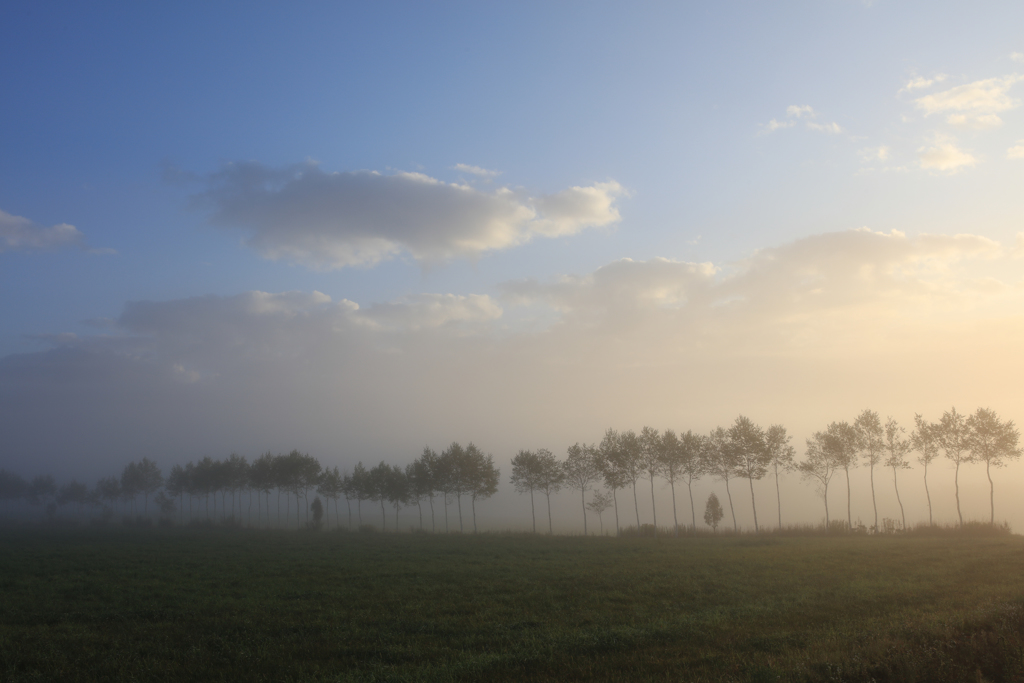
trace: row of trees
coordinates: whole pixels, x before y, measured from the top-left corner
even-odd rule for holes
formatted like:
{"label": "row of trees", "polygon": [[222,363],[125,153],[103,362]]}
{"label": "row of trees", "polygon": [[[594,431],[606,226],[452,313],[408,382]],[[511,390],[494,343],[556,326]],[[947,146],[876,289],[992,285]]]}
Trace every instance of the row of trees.
{"label": "row of trees", "polygon": [[[579,491],[586,533],[588,508],[599,514],[613,506],[617,532],[620,527],[617,494],[628,486],[632,490],[637,528],[642,526],[636,488],[642,480],[650,483],[653,527],[657,529],[657,509],[654,503],[655,479],[663,479],[671,489],[674,531],[679,533],[676,485],[686,485],[691,511],[691,526],[697,528],[692,484],[706,475],[724,483],[734,530],[738,530],[730,483],[739,478],[748,480],[755,531],[760,529],[753,482],[771,475],[776,487],[778,526],[783,527],[779,476],[795,470],[818,485],[829,525],[828,492],[833,475],[841,469],[846,477],[848,524],[853,527],[849,471],[861,462],[869,467],[874,520],[873,530],[879,530],[874,474],[876,466],[891,468],[904,529],[907,522],[897,482],[899,470],[911,467],[906,457],[915,450],[922,465],[931,525],[932,506],[927,484],[928,465],[941,454],[955,464],[956,508],[962,525],[958,481],[960,465],[983,461],[990,485],[991,520],[994,524],[994,486],[990,471],[1020,457],[1019,434],[1012,421],[1002,421],[994,411],[982,407],[966,418],[953,408],[932,424],[917,414],[911,435],[891,417],[883,424],[877,412],[865,410],[852,422],[835,422],[806,440],[806,460],[798,463],[785,426],[775,424],[765,429],[741,415],[728,427],[718,427],[708,434],[663,432],[645,426],[640,432],[608,430],[599,444],[575,444],[568,448],[566,458],[561,462],[547,449],[520,451],[512,460],[511,482],[519,493],[530,493],[533,528],[536,533],[535,492],[543,493],[548,501],[549,534],[553,529],[549,496],[565,487]],[[593,499],[588,504],[585,494],[595,488]],[[611,495],[595,489],[601,483]]]}
{"label": "row of trees", "polygon": [[[776,487],[778,526],[783,524],[779,477],[794,470],[816,484],[824,502],[826,524],[830,523],[828,495],[834,475],[843,470],[846,479],[848,524],[853,527],[850,470],[863,463],[869,467],[875,531],[879,528],[874,474],[876,467],[890,468],[904,528],[907,520],[898,488],[898,472],[910,468],[909,454],[916,452],[922,465],[930,524],[932,520],[932,503],[928,486],[928,466],[941,455],[955,464],[956,509],[962,525],[958,479],[961,465],[984,462],[990,486],[990,521],[994,523],[994,485],[990,471],[1020,457],[1019,434],[1012,421],[1002,421],[994,411],[983,408],[966,417],[953,408],[932,424],[917,414],[910,434],[891,417],[883,424],[877,412],[865,410],[851,422],[834,422],[807,439],[805,460],[798,463],[785,426],[763,428],[741,415],[728,427],[719,427],[706,434],[644,428],[639,432],[607,430],[599,443],[570,445],[563,461],[546,449],[519,451],[512,460],[511,482],[518,492],[530,494],[533,529],[536,533],[535,492],[546,495],[549,533],[553,532],[550,496],[565,488],[579,492],[585,534],[588,530],[587,510],[597,513],[603,534],[603,511],[614,507],[616,533],[621,528],[617,494],[631,488],[637,529],[642,527],[637,487],[642,483],[650,485],[653,527],[658,528],[653,488],[659,478],[671,488],[674,533],[680,530],[676,487],[686,487],[691,510],[691,527],[697,528],[693,483],[707,476],[724,483],[733,528],[738,530],[731,486],[738,479],[748,481],[755,530],[760,530],[754,482],[770,475]],[[100,478],[93,489],[74,481],[58,488],[50,475],[27,480],[0,469],[0,500],[45,504],[49,513],[62,505],[123,507],[135,514],[140,495],[144,514],[153,495],[162,516],[184,515],[187,500],[189,519],[194,519],[194,504],[198,499],[207,518],[216,517],[219,493],[222,518],[242,519],[242,503],[247,499],[249,524],[256,501],[256,525],[271,525],[271,494],[276,493],[276,525],[282,525],[281,496],[285,497],[283,525],[289,524],[290,498],[295,497],[296,525],[309,524],[310,494],[334,501],[335,523],[340,525],[339,500],[345,497],[350,529],[353,524],[352,501],[361,526],[363,501],[380,504],[382,528],[387,528],[386,505],[395,509],[395,527],[400,509],[416,505],[423,529],[423,502],[429,505],[431,529],[436,531],[435,500],[443,502],[445,531],[449,530],[449,504],[457,505],[460,532],[463,528],[462,498],[469,498],[474,532],[477,528],[476,501],[491,497],[498,489],[499,471],[492,458],[473,445],[453,443],[439,454],[427,447],[417,459],[404,467],[383,462],[369,468],[358,462],[351,473],[325,468],[314,457],[294,451],[285,455],[263,454],[251,462],[234,454],[223,460],[204,459],[173,467],[165,480],[156,464],[145,458],[127,465],[119,477]]]}

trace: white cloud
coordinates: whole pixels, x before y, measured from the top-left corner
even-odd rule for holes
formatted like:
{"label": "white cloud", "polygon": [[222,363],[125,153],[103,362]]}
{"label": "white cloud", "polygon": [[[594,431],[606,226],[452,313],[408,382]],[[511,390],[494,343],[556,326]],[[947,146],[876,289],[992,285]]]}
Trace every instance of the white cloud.
{"label": "white cloud", "polygon": [[47,250],[69,247],[85,248],[84,235],[72,225],[64,223],[47,228],[37,224],[26,218],[9,214],[0,209],[0,252],[9,251]]}
{"label": "white cloud", "polygon": [[1020,159],[1024,159],[1024,140],[1019,140],[1015,146],[1008,148],[1006,155],[1007,159],[1013,160]]}
{"label": "white cloud", "polygon": [[1021,76],[1015,74],[1008,76],[981,80],[915,99],[916,106],[928,116],[938,113],[950,112],[949,122],[958,125],[973,125],[984,128],[998,126],[1003,121],[995,114],[1015,108],[1020,105],[1020,101],[1011,97],[1009,91],[1014,84],[1022,80]]}
{"label": "white cloud", "polygon": [[1018,52],[1013,52],[1010,56],[1011,60],[1019,62],[1024,63],[1024,53]]}
{"label": "white cloud", "polygon": [[860,153],[863,159],[870,162],[875,161],[885,162],[890,158],[891,150],[887,145],[881,145],[881,146],[862,149]]}
{"label": "white cloud", "polygon": [[773,118],[761,128],[763,133],[770,133],[780,129],[787,128],[795,126],[798,120],[804,120],[807,129],[833,134],[842,133],[843,129],[836,123],[819,123],[813,120],[818,117],[818,113],[809,105],[789,105],[786,110],[788,119],[781,121]]}
{"label": "white cloud", "polygon": [[943,74],[938,74],[931,78],[926,78],[922,76],[915,77],[907,82],[901,92],[926,88],[936,83],[946,80],[947,75]]}
{"label": "white cloud", "polygon": [[806,125],[809,129],[832,134],[838,134],[842,132],[842,128],[835,122],[824,124],[808,121]]}
{"label": "white cloud", "polygon": [[454,169],[462,172],[487,178],[495,177],[501,174],[501,171],[488,170],[478,166],[459,163],[454,166]]}
{"label": "white cloud", "polygon": [[419,330],[457,325],[463,325],[496,320],[502,316],[503,310],[490,296],[473,294],[468,295],[440,294],[425,293],[404,297],[397,301],[373,305],[352,314],[354,319],[377,329],[404,330]]}
{"label": "white cloud", "polygon": [[805,115],[813,119],[817,114],[810,105],[790,105],[787,109],[787,116],[798,118],[801,118]]}
{"label": "white cloud", "polygon": [[932,144],[919,148],[918,153],[920,166],[925,169],[954,173],[965,167],[973,167],[977,162],[974,156],[967,152],[960,150],[953,140],[940,136],[934,139]]}
{"label": "white cloud", "polygon": [[312,163],[273,170],[256,163],[230,164],[210,178],[208,189],[194,198],[197,205],[212,210],[211,220],[218,225],[240,228],[249,233],[248,244],[270,259],[281,259],[319,269],[372,264],[406,253],[419,260],[445,260],[457,257],[470,257],[523,244],[538,236],[566,236],[588,228],[612,225],[621,219],[615,201],[628,193],[616,181],[573,187],[556,193],[533,196],[504,186],[488,192],[465,185],[445,183],[421,173],[396,173],[389,176],[374,172],[325,173]]}

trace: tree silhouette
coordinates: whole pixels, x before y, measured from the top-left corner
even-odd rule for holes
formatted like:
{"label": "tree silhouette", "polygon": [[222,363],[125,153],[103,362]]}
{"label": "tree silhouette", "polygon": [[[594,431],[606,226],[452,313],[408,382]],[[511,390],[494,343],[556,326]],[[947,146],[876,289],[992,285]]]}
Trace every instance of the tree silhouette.
{"label": "tree silhouette", "polygon": [[657,526],[654,484],[654,478],[661,474],[662,464],[662,441],[658,430],[645,426],[641,431],[639,438],[641,469],[649,477],[652,500],[652,513],[654,534],[657,535]]}
{"label": "tree silhouette", "polygon": [[924,420],[920,414],[915,414],[915,429],[911,436],[912,449],[920,453],[917,461],[925,467],[923,476],[929,513],[929,526],[933,525],[932,505],[927,477],[929,464],[938,456],[938,446],[935,436],[936,426]]}
{"label": "tree silhouette", "polygon": [[394,507],[395,513],[395,532],[399,532],[398,519],[398,515],[401,508],[407,503],[409,496],[409,483],[402,468],[397,465],[392,465],[384,476],[385,496],[389,503]]}
{"label": "tree silhouette", "polygon": [[436,532],[436,527],[433,503],[437,488],[434,478],[434,470],[436,466],[437,454],[428,447],[424,447],[423,453],[407,469],[407,475],[410,479],[411,487],[420,511],[420,527],[423,528],[421,501],[425,496],[428,500],[431,513],[432,532]]}
{"label": "tree silhouette", "polygon": [[713,532],[717,532],[717,526],[721,521],[724,515],[723,509],[716,494],[712,492],[709,496],[705,507],[704,520],[707,525],[713,527]]}
{"label": "tree silhouette", "polygon": [[357,502],[357,516],[360,527],[364,523],[361,514],[361,502],[372,498],[371,489],[372,487],[369,478],[369,473],[360,460],[354,468],[351,478],[351,492],[354,496]]}
{"label": "tree silhouette", "polygon": [[660,472],[670,485],[673,507],[674,535],[678,537],[679,529],[675,490],[675,484],[684,474],[685,461],[688,454],[686,445],[676,434],[673,430],[669,429],[662,434],[658,456],[660,460]]}
{"label": "tree silhouette", "polygon": [[970,431],[965,417],[957,412],[954,406],[950,411],[944,412],[940,420],[933,428],[933,437],[936,443],[944,452],[945,457],[955,464],[955,494],[959,525],[963,526],[963,520],[960,503],[958,477],[961,464],[973,462],[969,441]]}
{"label": "tree silhouette", "polygon": [[365,493],[368,499],[379,503],[381,508],[382,518],[382,531],[386,531],[386,514],[385,503],[388,499],[391,468],[386,462],[382,461],[380,463],[367,471],[366,482],[367,487]]}
{"label": "tree silhouette", "polygon": [[585,494],[592,484],[600,479],[600,472],[594,447],[582,444],[577,443],[567,449],[567,459],[562,463],[565,483],[566,482],[570,488],[581,491],[581,504],[583,508],[584,534],[588,536]]}
{"label": "tree silhouette", "polygon": [[321,474],[317,488],[317,493],[328,501],[328,508],[327,512],[329,517],[329,512],[330,500],[334,501],[336,521],[336,527],[340,527],[340,521],[337,500],[343,495],[344,483],[344,478],[336,466],[332,469],[324,469]]}
{"label": "tree silhouette", "polygon": [[511,460],[512,470],[510,480],[517,492],[521,494],[526,492],[530,493],[533,534],[536,534],[536,521],[534,497],[534,491],[539,489],[543,472],[540,460],[535,452],[527,450],[520,450]]}
{"label": "tree silhouette", "polygon": [[704,443],[706,451],[707,470],[725,482],[731,517],[734,525],[734,531],[738,531],[738,526],[734,511],[729,484],[730,479],[739,466],[737,451],[730,442],[727,430],[718,426],[709,436]]}
{"label": "tree silhouette", "polygon": [[645,473],[642,448],[639,437],[631,429],[619,434],[618,450],[623,470],[632,487],[637,524],[637,530],[641,529],[640,524],[637,495],[637,480]]}
{"label": "tree silhouette", "polygon": [[275,487],[275,467],[273,454],[268,451],[253,461],[249,469],[249,480],[252,487],[257,493],[257,515],[258,523],[261,516],[261,509],[259,493],[263,493],[266,497],[267,511],[267,527],[270,527],[270,514],[269,497],[270,493]]}
{"label": "tree silhouette", "polygon": [[994,525],[994,487],[990,472],[991,467],[1003,467],[1007,460],[1015,460],[1021,456],[1021,451],[1018,447],[1019,434],[1012,420],[1003,422],[994,411],[986,408],[978,408],[976,412],[967,418],[966,423],[969,432],[967,441],[971,452],[972,459],[976,461],[985,461],[986,473],[990,486],[990,524]]}
{"label": "tree silhouette", "polygon": [[176,496],[179,500],[178,508],[179,510],[179,523],[181,523],[184,510],[183,497],[188,485],[187,475],[185,470],[180,464],[173,465],[165,483],[165,488],[167,492],[172,498]]}
{"label": "tree silhouette", "polygon": [[902,469],[910,469],[910,463],[905,459],[912,446],[910,441],[902,436],[905,432],[904,428],[898,425],[895,419],[888,417],[885,427],[884,445],[888,455],[884,465],[893,469],[894,487],[901,512],[902,528],[906,530],[906,524],[904,508],[899,494],[897,480],[897,470]]}
{"label": "tree silhouette", "polygon": [[877,412],[866,409],[856,418],[854,425],[857,435],[857,447],[862,453],[870,468],[870,479],[874,517],[873,532],[879,532],[877,507],[873,477],[873,467],[881,462],[885,447],[884,430]]}
{"label": "tree silhouette", "polygon": [[806,440],[807,448],[805,461],[801,462],[797,467],[805,478],[814,480],[819,486],[824,503],[826,516],[826,529],[830,527],[830,520],[827,496],[829,483],[837,470],[842,466],[844,446],[843,442],[845,430],[840,427],[840,423],[832,422],[825,432],[815,432],[812,437]]}
{"label": "tree silhouette", "polygon": [[101,499],[109,502],[112,507],[116,506],[116,502],[121,498],[120,482],[118,478],[114,477],[106,477],[98,480],[95,488],[97,496]]}
{"label": "tree silhouette", "polygon": [[735,464],[735,475],[748,478],[751,495],[755,532],[759,531],[754,490],[752,482],[756,479],[760,480],[767,473],[769,462],[765,439],[764,431],[747,417],[739,415],[728,431],[728,449],[732,451]]}
{"label": "tree silhouette", "polygon": [[321,528],[324,513],[323,506],[319,497],[315,497],[310,506],[313,515],[312,528],[317,529]]}
{"label": "tree silhouette", "polygon": [[832,422],[828,427],[829,443],[832,450],[832,455],[838,467],[844,470],[847,490],[847,500],[848,522],[849,528],[852,529],[852,512],[849,468],[857,466],[858,433],[855,427],[846,422]]}
{"label": "tree silhouette", "polygon": [[603,537],[603,524],[602,513],[613,505],[613,500],[611,495],[602,491],[595,491],[590,502],[586,504],[588,508],[599,515],[600,532]]}
{"label": "tree silhouette", "polygon": [[553,533],[553,525],[550,501],[551,494],[559,492],[564,482],[564,472],[561,464],[549,450],[542,448],[535,452],[538,460],[539,475],[537,488],[546,495],[549,521],[549,535]]}
{"label": "tree silhouette", "polygon": [[779,529],[782,529],[781,504],[781,498],[779,486],[779,471],[791,471],[796,469],[795,459],[795,449],[789,444],[790,438],[785,427],[778,424],[769,427],[765,434],[765,441],[766,459],[774,474],[777,492],[778,514]]}
{"label": "tree silhouette", "polygon": [[709,471],[707,458],[708,452],[707,437],[689,430],[680,436],[680,444],[683,457],[681,464],[681,472],[688,489],[688,496],[691,506],[691,528],[696,532],[695,503],[691,484]]}
{"label": "tree silhouette", "polygon": [[477,521],[475,507],[475,503],[478,499],[482,500],[494,495],[497,491],[501,471],[494,465],[493,458],[490,454],[485,454],[471,442],[466,449],[467,471],[470,483],[469,491],[471,499],[471,506],[473,518],[473,531],[477,534]]}
{"label": "tree silhouette", "polygon": [[617,490],[624,488],[628,479],[627,469],[624,463],[625,457],[621,448],[619,434],[611,428],[607,429],[598,449],[598,463],[604,485],[611,491],[615,514],[616,530],[616,536],[618,536],[621,528],[617,506]]}

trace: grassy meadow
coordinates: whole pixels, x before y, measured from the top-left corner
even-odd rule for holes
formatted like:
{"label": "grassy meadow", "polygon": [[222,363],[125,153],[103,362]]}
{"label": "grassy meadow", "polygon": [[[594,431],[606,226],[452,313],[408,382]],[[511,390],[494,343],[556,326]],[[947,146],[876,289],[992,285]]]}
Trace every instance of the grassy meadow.
{"label": "grassy meadow", "polygon": [[12,529],[0,531],[0,680],[5,681],[591,681],[646,680],[715,681],[1024,681],[1024,539],[1014,535],[757,535],[656,538],[537,537],[515,534],[450,535],[173,529],[124,530]]}

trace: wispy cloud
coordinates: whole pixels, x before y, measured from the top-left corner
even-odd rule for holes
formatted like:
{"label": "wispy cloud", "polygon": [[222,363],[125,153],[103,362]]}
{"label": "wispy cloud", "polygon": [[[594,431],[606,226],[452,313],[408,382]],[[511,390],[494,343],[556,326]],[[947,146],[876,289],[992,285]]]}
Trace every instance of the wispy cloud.
{"label": "wispy cloud", "polygon": [[1015,74],[1006,76],[981,80],[915,99],[916,106],[928,116],[939,113],[948,113],[948,122],[957,125],[976,125],[980,127],[993,127],[1001,125],[1002,121],[998,113],[1015,108],[1020,105],[1020,101],[1011,97],[1009,91],[1012,86],[1024,78]]}
{"label": "wispy cloud", "polygon": [[1018,159],[1024,159],[1024,140],[1019,140],[1016,145],[1008,149],[1006,155],[1007,159],[1015,160]]}
{"label": "wispy cloud", "polygon": [[10,214],[0,210],[0,252],[9,251],[32,251],[53,250],[63,248],[86,248],[84,236],[75,226],[63,223],[48,227],[41,226],[24,217]]}
{"label": "wispy cloud", "polygon": [[959,149],[956,145],[954,140],[943,136],[936,136],[929,145],[919,148],[918,153],[920,166],[924,169],[950,173],[954,173],[966,167],[973,167],[977,162],[974,156],[969,153]]}
{"label": "wispy cloud", "polygon": [[799,120],[803,120],[807,129],[833,134],[844,132],[837,122],[821,123],[817,121],[818,113],[809,105],[789,105],[786,111],[787,120],[772,119],[762,126],[761,133],[771,133],[777,130],[795,126]]}
{"label": "wispy cloud", "polygon": [[492,178],[501,175],[502,171],[489,170],[478,166],[459,163],[452,168],[461,172],[487,178]]}
{"label": "wispy cloud", "polygon": [[900,91],[901,92],[907,92],[927,88],[936,83],[942,82],[949,77],[945,74],[938,74],[931,78],[926,78],[922,76],[918,76],[908,81]]}
{"label": "wispy cloud", "polygon": [[251,162],[228,165],[207,180],[207,189],[194,197],[195,205],[209,210],[214,224],[241,229],[249,234],[248,244],[270,259],[282,259],[319,270],[373,264],[404,254],[423,261],[441,261],[459,257],[473,257],[526,243],[538,236],[555,237],[573,235],[589,228],[611,225],[621,220],[616,201],[628,193],[615,181],[572,187],[554,193],[533,195],[503,186],[487,192],[464,184],[446,183],[421,173],[400,172],[389,175],[366,171],[326,173],[312,162],[276,170]]}

